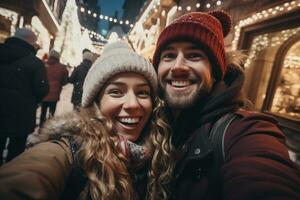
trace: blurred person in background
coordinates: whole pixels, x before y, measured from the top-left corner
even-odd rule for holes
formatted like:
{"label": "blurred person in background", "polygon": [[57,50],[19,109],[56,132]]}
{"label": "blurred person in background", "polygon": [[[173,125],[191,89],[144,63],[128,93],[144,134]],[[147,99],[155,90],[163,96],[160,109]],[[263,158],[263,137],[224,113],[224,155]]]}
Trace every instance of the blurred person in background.
{"label": "blurred person in background", "polygon": [[26,139],[29,134],[34,131],[36,124],[36,112],[37,106],[47,94],[49,90],[47,76],[44,64],[40,59],[35,56],[38,49],[37,37],[31,29],[27,28],[19,28],[12,37],[6,39],[4,43],[0,45],[0,91],[1,95],[0,102],[0,163],[1,164],[10,160],[25,150]]}
{"label": "blurred person in background", "polygon": [[48,114],[50,117],[54,116],[57,104],[60,98],[60,94],[62,90],[62,88],[68,81],[68,72],[66,66],[60,63],[60,55],[56,50],[52,49],[49,53],[49,57],[46,64],[47,75],[49,83],[49,92],[47,96],[43,99],[41,107],[40,122],[40,127],[42,126],[46,119]]}
{"label": "blurred person in background", "polygon": [[73,90],[72,94],[71,101],[75,109],[81,105],[81,100],[83,91],[82,90],[84,81],[87,74],[92,65],[94,59],[94,55],[89,50],[85,50],[84,52],[83,50],[83,60],[80,65],[75,68],[72,73],[69,79],[69,82],[73,84]]}

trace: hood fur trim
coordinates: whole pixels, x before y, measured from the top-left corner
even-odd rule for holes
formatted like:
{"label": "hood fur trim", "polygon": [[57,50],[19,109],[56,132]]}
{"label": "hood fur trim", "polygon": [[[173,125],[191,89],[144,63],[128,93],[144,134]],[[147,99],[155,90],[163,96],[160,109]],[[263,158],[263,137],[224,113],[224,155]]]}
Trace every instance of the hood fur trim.
{"label": "hood fur trim", "polygon": [[237,50],[230,50],[226,51],[226,59],[227,65],[233,65],[237,66],[242,67],[242,66],[245,61],[247,57],[247,53],[246,55],[245,51]]}
{"label": "hood fur trim", "polygon": [[59,138],[65,136],[73,136],[77,135],[80,131],[81,123],[83,123],[83,121],[79,114],[76,112],[72,112],[56,117],[55,117],[49,120],[44,124],[43,128],[41,128],[39,138],[40,136],[41,142]]}

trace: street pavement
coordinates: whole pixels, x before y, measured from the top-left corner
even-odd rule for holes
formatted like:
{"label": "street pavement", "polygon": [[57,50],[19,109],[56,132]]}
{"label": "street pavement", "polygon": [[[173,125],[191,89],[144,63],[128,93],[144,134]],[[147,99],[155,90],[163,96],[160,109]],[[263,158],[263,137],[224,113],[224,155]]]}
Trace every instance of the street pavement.
{"label": "street pavement", "polygon": [[[63,87],[60,97],[60,99],[57,104],[56,113],[55,111],[55,116],[58,116],[71,111],[73,110],[73,105],[71,102],[71,98],[72,94],[73,86],[72,84],[68,84]],[[39,142],[38,133],[39,128],[38,125],[33,133],[28,136],[27,141],[27,145],[30,146],[34,145],[35,144]],[[39,107],[37,110],[37,118],[36,123],[37,125],[39,124],[41,108]]]}

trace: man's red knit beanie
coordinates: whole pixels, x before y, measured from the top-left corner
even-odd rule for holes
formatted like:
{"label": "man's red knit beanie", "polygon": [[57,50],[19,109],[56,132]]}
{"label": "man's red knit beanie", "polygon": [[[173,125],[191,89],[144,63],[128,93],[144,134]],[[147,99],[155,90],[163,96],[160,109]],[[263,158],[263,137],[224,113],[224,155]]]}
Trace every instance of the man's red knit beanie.
{"label": "man's red knit beanie", "polygon": [[184,15],[176,19],[162,31],[158,39],[155,52],[153,58],[153,66],[157,69],[160,59],[160,55],[163,49],[167,47],[170,43],[180,41],[186,41],[194,43],[200,46],[202,50],[208,54],[209,60],[212,65],[213,74],[216,80],[220,80],[223,79],[226,69],[226,65],[224,43],[224,38],[229,32],[231,28],[231,17],[226,12],[222,11],[215,11],[206,13],[200,12],[192,12]]}

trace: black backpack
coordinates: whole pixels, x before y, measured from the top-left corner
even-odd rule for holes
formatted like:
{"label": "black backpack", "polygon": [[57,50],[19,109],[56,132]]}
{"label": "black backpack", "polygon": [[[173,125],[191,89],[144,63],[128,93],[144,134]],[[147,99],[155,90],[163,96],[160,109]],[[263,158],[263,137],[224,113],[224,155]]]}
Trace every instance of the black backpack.
{"label": "black backpack", "polygon": [[216,198],[218,199],[222,199],[221,194],[222,196],[222,185],[219,184],[221,183],[220,176],[221,178],[220,170],[223,163],[225,159],[224,142],[225,135],[230,124],[237,118],[238,118],[238,115],[234,113],[229,113],[223,116],[215,122],[212,128],[209,136],[209,140],[212,146],[213,150],[213,163],[211,167],[209,168],[207,172],[209,180],[209,189],[208,194],[211,195],[212,199]]}

